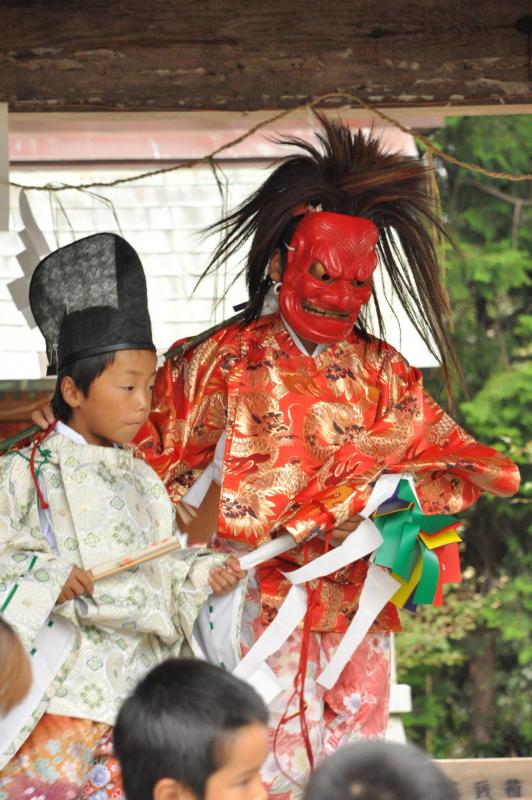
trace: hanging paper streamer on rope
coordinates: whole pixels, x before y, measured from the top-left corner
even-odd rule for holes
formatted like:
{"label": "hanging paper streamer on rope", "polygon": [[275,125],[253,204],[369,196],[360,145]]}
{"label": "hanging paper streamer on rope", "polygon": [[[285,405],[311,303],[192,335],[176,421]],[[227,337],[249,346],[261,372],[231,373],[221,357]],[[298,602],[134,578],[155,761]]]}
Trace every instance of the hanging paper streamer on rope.
{"label": "hanging paper streamer on rope", "polygon": [[393,577],[400,581],[401,587],[390,600],[397,606],[414,610],[417,604],[442,604],[442,584],[461,581],[458,551],[459,538],[455,528],[460,524],[454,517],[443,515],[427,515],[423,513],[416,496],[408,481],[401,480],[393,497],[374,514],[373,520],[385,540],[376,552],[375,564],[390,568]]}

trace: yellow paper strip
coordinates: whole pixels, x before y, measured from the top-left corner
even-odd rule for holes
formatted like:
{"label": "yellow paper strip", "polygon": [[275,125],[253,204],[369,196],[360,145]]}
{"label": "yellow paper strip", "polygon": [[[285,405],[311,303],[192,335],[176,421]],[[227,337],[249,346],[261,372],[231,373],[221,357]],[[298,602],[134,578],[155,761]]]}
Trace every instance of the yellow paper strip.
{"label": "yellow paper strip", "polygon": [[430,550],[455,542],[460,542],[461,538],[457,533],[455,528],[447,528],[446,530],[433,534],[427,534],[421,530],[419,533],[419,537],[424,543],[429,550]]}
{"label": "yellow paper strip", "polygon": [[394,594],[390,601],[398,607],[402,608],[421,578],[422,568],[422,558],[420,554],[409,580],[405,581],[399,576],[392,572],[392,577],[399,581],[402,585],[400,589]]}

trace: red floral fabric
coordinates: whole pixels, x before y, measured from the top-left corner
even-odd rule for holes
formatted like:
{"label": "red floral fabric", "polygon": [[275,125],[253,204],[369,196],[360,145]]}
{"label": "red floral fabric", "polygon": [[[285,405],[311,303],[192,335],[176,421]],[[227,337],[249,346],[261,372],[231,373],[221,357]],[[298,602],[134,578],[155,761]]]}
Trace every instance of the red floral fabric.
{"label": "red floral fabric", "polygon": [[118,761],[112,751],[112,728],[107,724],[84,719],[49,714],[45,714],[21,747],[0,773],[0,799],[5,800],[95,800],[125,800]]}

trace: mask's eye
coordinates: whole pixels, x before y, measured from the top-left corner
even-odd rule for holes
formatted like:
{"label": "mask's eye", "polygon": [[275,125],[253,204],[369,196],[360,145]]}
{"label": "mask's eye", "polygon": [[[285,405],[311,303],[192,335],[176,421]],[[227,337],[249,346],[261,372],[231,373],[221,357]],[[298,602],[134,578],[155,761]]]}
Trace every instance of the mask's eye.
{"label": "mask's eye", "polygon": [[321,263],[316,261],[317,262],[313,262],[309,269],[309,274],[315,278],[323,282],[330,282],[333,280],[329,274],[326,271],[324,267]]}
{"label": "mask's eye", "polygon": [[368,279],[363,281],[355,280],[352,281],[352,285],[357,288],[360,288],[366,286],[371,281]]}

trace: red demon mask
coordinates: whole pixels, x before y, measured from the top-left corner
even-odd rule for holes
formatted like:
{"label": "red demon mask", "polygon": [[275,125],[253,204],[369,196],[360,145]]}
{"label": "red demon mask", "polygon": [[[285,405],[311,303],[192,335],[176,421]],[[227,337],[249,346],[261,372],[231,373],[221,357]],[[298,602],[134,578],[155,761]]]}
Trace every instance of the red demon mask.
{"label": "red demon mask", "polygon": [[370,219],[353,217],[337,213],[316,211],[308,213],[297,226],[288,247],[286,265],[279,297],[280,308],[282,315],[299,336],[316,343],[334,343],[346,337],[352,329],[362,306],[370,300],[372,288],[371,279],[377,263],[376,246],[378,238],[378,229]]}

